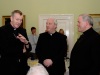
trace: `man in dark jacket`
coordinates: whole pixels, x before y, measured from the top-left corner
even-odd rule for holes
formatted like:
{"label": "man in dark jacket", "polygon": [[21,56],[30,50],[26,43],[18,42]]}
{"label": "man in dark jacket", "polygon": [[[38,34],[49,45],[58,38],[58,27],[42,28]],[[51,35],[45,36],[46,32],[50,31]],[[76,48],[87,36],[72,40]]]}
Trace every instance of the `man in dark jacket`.
{"label": "man in dark jacket", "polygon": [[50,75],[64,75],[65,69],[65,65],[64,58],[65,54],[67,51],[67,44],[66,37],[63,35],[57,32],[56,31],[57,25],[57,21],[55,19],[51,18],[49,18],[48,20],[47,18],[46,27],[46,32],[40,34],[37,44],[36,49],[36,53],[39,60],[39,63],[43,64],[47,70],[49,74]]}
{"label": "man in dark jacket", "polygon": [[95,31],[94,31],[92,27],[93,27],[93,22],[92,17],[86,14],[83,14],[79,16],[78,19],[78,30],[79,32],[83,32],[83,33],[77,41],[72,50],[70,60],[70,64],[69,71],[70,75],[99,75],[100,69],[100,35]]}
{"label": "man in dark jacket", "polygon": [[[21,22],[22,24],[23,15],[21,11],[19,10],[14,10],[11,15],[10,20],[11,18],[11,22],[10,23],[5,25],[1,27],[0,28],[0,75],[7,75],[5,74],[12,75],[26,75],[25,72],[26,74],[26,69],[28,70],[27,59],[25,59],[26,57],[24,53],[26,53],[30,51],[31,50],[31,46],[29,42],[28,43],[27,33],[26,35],[26,30],[22,28],[20,28]],[[24,47],[24,45],[26,49],[25,50],[27,51],[23,51]]]}

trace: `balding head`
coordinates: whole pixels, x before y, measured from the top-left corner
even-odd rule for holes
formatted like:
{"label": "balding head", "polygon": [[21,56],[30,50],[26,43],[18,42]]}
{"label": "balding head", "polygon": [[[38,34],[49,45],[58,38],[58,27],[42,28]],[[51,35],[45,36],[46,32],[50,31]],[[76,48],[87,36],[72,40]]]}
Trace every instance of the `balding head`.
{"label": "balding head", "polygon": [[57,20],[53,18],[48,18],[46,24],[46,28],[47,32],[52,33],[54,33],[56,31],[57,25]]}

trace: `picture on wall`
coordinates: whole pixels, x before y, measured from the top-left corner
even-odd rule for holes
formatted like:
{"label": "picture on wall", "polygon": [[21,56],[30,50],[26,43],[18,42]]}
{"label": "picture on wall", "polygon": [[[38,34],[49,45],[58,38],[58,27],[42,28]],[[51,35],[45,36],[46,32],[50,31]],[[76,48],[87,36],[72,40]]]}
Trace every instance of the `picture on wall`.
{"label": "picture on wall", "polygon": [[93,29],[100,34],[100,14],[90,14],[90,15],[93,19]]}

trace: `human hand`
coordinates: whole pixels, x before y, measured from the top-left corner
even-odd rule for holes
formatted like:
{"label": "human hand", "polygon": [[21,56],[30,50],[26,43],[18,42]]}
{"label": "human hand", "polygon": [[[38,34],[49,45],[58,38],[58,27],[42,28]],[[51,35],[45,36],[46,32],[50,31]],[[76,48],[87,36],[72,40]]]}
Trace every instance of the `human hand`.
{"label": "human hand", "polygon": [[20,34],[18,34],[17,39],[18,39],[25,44],[28,44],[28,42],[24,36]]}
{"label": "human hand", "polygon": [[53,63],[54,62],[50,59],[45,59],[43,62],[43,64],[47,67],[51,66]]}

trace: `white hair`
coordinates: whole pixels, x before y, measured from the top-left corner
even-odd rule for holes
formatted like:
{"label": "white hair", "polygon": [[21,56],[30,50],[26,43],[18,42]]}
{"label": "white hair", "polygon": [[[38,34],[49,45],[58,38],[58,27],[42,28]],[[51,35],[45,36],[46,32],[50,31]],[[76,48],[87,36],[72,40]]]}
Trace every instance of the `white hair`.
{"label": "white hair", "polygon": [[49,75],[49,74],[45,68],[42,64],[39,63],[31,67],[30,68],[27,74],[28,75]]}

